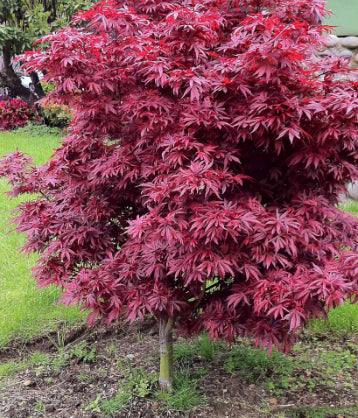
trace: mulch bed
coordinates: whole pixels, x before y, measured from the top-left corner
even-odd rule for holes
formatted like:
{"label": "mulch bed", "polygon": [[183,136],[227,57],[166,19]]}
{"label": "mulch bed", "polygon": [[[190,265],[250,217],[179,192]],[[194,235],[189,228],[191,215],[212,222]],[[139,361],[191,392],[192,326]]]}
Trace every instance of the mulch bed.
{"label": "mulch bed", "polygon": [[[68,330],[62,341],[63,345],[69,344],[74,345],[81,341],[87,341],[90,348],[95,347],[98,355],[96,361],[92,363],[81,362],[76,358],[69,359],[66,366],[57,368],[46,366],[34,366],[20,372],[2,382],[0,397],[0,418],[51,417],[65,418],[78,417],[101,417],[100,412],[84,410],[100,394],[102,399],[111,399],[118,391],[118,381],[125,377],[117,365],[118,358],[129,359],[134,369],[142,367],[148,372],[157,371],[158,363],[158,347],[156,326],[151,322],[130,326],[112,326],[108,328],[100,328],[88,329],[84,326]],[[127,410],[119,417],[128,418],[180,417],[203,418],[253,418],[290,416],[289,411],[299,407],[316,405],[332,408],[355,408],[357,401],[356,388],[336,387],[334,392],[319,389],[311,391],[291,392],[287,390],[281,397],[274,397],[264,384],[249,384],[238,371],[229,374],[220,358],[207,362],[197,357],[191,367],[199,369],[208,368],[208,374],[200,380],[200,391],[205,395],[206,405],[196,407],[190,412],[168,410],[153,397],[142,398],[134,397]],[[53,359],[58,358],[60,346],[56,342],[57,334],[49,337],[42,337],[25,345],[20,342],[14,342],[0,352],[0,364],[11,361],[20,361],[30,356],[35,351],[48,355]],[[357,416],[344,413],[321,415],[329,417]],[[303,413],[297,417],[310,416]],[[358,386],[358,375],[355,382]],[[357,370],[351,372],[357,374]]]}

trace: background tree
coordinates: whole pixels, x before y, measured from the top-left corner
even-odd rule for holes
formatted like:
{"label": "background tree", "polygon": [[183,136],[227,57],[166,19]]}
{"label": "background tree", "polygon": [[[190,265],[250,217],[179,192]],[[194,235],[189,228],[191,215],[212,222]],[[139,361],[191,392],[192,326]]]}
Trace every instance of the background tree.
{"label": "background tree", "polygon": [[67,25],[74,13],[89,6],[94,1],[88,0],[2,0],[0,6],[0,88],[6,88],[11,96],[15,97],[19,96],[24,100],[31,103],[37,99],[44,96],[44,92],[39,81],[38,75],[36,71],[32,72],[30,75],[34,89],[34,93],[28,88],[24,86],[21,82],[20,74],[13,65],[12,60],[15,56],[24,52],[24,50],[31,48],[34,41],[42,36]]}
{"label": "background tree", "polygon": [[46,79],[57,86],[50,96],[54,101],[69,103],[75,116],[67,136],[48,164],[34,168],[29,158],[17,151],[3,160],[1,170],[13,186],[12,194],[37,193],[38,197],[18,206],[17,230],[28,235],[24,250],[41,254],[34,274],[40,286],[55,284],[64,290],[62,301],[91,311],[88,322],[144,319],[147,314],[158,320],[161,356],[160,384],[167,389],[172,383],[172,331],[186,336],[207,330],[211,337],[234,341],[237,335],[254,338],[261,347],[289,349],[294,342],[294,333],[312,317],[326,317],[327,310],[357,296],[358,248],[357,220],[336,208],[345,183],[357,178],[358,114],[357,84],[347,62],[341,59],[316,60],[316,52],[321,46],[323,4],[322,0],[182,0],[174,2],[147,0],[117,1],[104,1],[76,17],[73,26],[42,38],[47,49],[27,54],[28,68],[47,73]]}

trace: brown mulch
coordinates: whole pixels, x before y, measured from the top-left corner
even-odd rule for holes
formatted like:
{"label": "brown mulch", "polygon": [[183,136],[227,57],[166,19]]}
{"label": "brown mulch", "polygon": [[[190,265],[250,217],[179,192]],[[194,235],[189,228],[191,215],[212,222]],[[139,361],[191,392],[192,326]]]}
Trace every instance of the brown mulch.
{"label": "brown mulch", "polygon": [[[118,391],[118,380],[126,378],[116,364],[118,359],[129,359],[134,369],[142,367],[148,372],[157,371],[158,364],[157,329],[152,322],[130,326],[117,326],[89,329],[83,326],[67,330],[61,342],[56,334],[36,339],[25,345],[20,342],[14,342],[0,351],[0,364],[12,361],[20,361],[31,356],[34,351],[49,355],[52,360],[58,358],[60,349],[68,345],[73,346],[81,341],[87,341],[90,348],[96,348],[97,358],[93,363],[82,362],[75,358],[69,359],[66,366],[57,368],[52,366],[36,365],[20,372],[0,383],[0,418],[54,417],[63,418],[92,418],[104,416],[97,412],[84,409],[100,395],[102,399],[111,399]],[[117,417],[130,418],[177,418],[181,417],[200,418],[243,418],[284,417],[287,412],[300,406],[313,405],[339,408],[354,407],[357,403],[355,388],[337,387],[334,392],[310,391],[286,393],[280,397],[274,397],[264,385],[248,383],[238,372],[229,373],[220,358],[214,358],[212,362],[206,362],[198,357],[191,366],[194,369],[208,369],[208,374],[200,380],[200,391],[205,395],[206,405],[196,407],[190,412],[169,410],[151,397],[144,398],[134,397],[126,412]],[[353,415],[328,414],[327,417],[358,416]]]}

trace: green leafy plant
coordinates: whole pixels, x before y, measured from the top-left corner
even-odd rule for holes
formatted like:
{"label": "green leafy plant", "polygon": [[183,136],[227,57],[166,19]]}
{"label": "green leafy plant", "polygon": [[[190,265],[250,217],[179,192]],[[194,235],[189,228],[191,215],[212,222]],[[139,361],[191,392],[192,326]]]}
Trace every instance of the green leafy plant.
{"label": "green leafy plant", "polygon": [[153,393],[157,385],[156,384],[158,376],[155,374],[148,374],[143,368],[135,369],[132,366],[128,358],[124,362],[120,358],[117,362],[118,367],[124,376],[124,378],[120,381],[119,386],[120,390],[114,398],[102,401],[100,405],[101,412],[105,414],[105,416],[116,416],[117,413],[124,411],[133,397],[145,398]]}
{"label": "green leafy plant", "polygon": [[209,334],[204,333],[194,340],[184,340],[177,343],[174,347],[174,356],[175,360],[179,360],[181,364],[186,364],[192,360],[196,356],[200,356],[204,359],[208,361],[212,360],[215,354],[219,352],[219,350],[226,346],[222,343],[215,341],[211,341]]}
{"label": "green leafy plant", "polygon": [[119,351],[117,346],[113,343],[108,346],[108,353],[112,356],[116,355],[118,352]]}
{"label": "green leafy plant", "polygon": [[85,363],[89,363],[94,362],[97,360],[97,355],[96,348],[89,349],[88,347],[88,343],[86,341],[82,341],[79,343],[70,350],[69,356],[71,359],[75,358],[79,361],[81,361]]}
{"label": "green leafy plant", "polygon": [[42,413],[42,414],[46,413],[45,403],[44,405],[43,401],[38,401],[35,406],[36,413],[37,412]]}
{"label": "green leafy plant", "polygon": [[84,410],[87,411],[94,413],[96,412],[100,413],[101,411],[100,404],[101,400],[101,396],[99,393],[94,400],[90,402],[87,406],[85,406]]}
{"label": "green leafy plant", "polygon": [[49,355],[43,353],[38,351],[35,351],[30,358],[29,363],[31,365],[45,364],[49,364],[50,363],[50,359]]}
{"label": "green leafy plant", "polygon": [[239,345],[234,347],[230,355],[226,360],[226,365],[227,371],[231,372],[235,370],[240,370],[245,378],[250,382],[254,383],[261,379],[273,376],[274,374],[279,375],[288,375],[292,374],[294,364],[291,358],[279,353],[275,349],[271,356],[265,351],[253,348],[247,345]]}
{"label": "green leafy plant", "polygon": [[56,331],[56,337],[52,337],[49,333],[48,336],[47,336],[49,340],[56,349],[57,349],[58,355],[57,357],[53,359],[53,364],[55,368],[59,370],[61,369],[67,364],[68,360],[68,356],[66,352],[66,343],[65,338],[66,332],[65,327],[64,327]]}
{"label": "green leafy plant", "polygon": [[27,364],[23,362],[15,363],[17,362],[12,361],[7,363],[0,365],[0,380],[10,377],[14,375],[18,372],[27,368]]}
{"label": "green leafy plant", "polygon": [[21,361],[11,361],[0,365],[0,381],[6,378],[14,376],[15,374],[28,368],[32,366],[35,366],[43,364],[49,364],[50,360],[49,356],[44,354],[40,352],[35,351],[30,357]]}
{"label": "green leafy plant", "polygon": [[188,373],[184,373],[182,374],[178,374],[174,376],[174,386],[173,390],[169,392],[163,391],[159,391],[156,393],[156,397],[159,401],[163,403],[170,409],[182,411],[191,410],[196,406],[201,405],[205,403],[205,398],[199,393],[198,389],[198,385],[197,381],[190,378]]}
{"label": "green leafy plant", "polygon": [[216,341],[211,340],[209,335],[207,334],[203,334],[203,335],[199,337],[197,341],[196,346],[200,355],[201,356],[206,360],[212,360],[214,356],[223,345]]}
{"label": "green leafy plant", "polygon": [[158,376],[153,373],[147,373],[144,368],[134,369],[130,362],[128,358],[125,362],[119,360],[117,363],[118,367],[122,372],[126,378],[120,384],[121,389],[127,392],[132,393],[133,396],[137,396],[143,398],[147,396],[152,393],[153,389],[156,385],[156,383]]}
{"label": "green leafy plant", "polygon": [[28,138],[37,137],[43,137],[54,136],[59,137],[61,133],[61,129],[40,124],[34,121],[31,121],[27,123],[27,124],[17,128],[14,134],[21,136],[27,136]]}
{"label": "green leafy plant", "polygon": [[85,374],[79,374],[77,378],[79,382],[88,381],[92,379],[93,378],[89,375]]}
{"label": "green leafy plant", "polygon": [[179,342],[174,346],[174,360],[178,360],[182,363],[188,362],[190,360],[197,355],[197,352],[195,347],[193,343],[186,340]]}
{"label": "green leafy plant", "polygon": [[124,390],[119,392],[114,398],[107,400],[102,400],[100,407],[101,412],[107,417],[112,417],[117,416],[118,413],[124,411],[130,402],[133,396],[132,393]]}
{"label": "green leafy plant", "polygon": [[69,125],[72,118],[71,113],[67,105],[53,104],[43,102],[41,105],[43,116],[43,120],[48,126],[53,127],[64,128]]}

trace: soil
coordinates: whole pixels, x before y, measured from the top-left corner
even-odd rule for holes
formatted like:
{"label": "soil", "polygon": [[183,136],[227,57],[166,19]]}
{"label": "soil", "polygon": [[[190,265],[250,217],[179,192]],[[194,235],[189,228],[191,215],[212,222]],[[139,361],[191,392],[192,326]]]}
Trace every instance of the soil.
{"label": "soil", "polygon": [[[13,360],[18,363],[31,356],[34,352],[40,352],[50,357],[51,363],[31,366],[0,382],[0,418],[42,417],[75,418],[94,418],[103,416],[96,408],[95,400],[101,395],[101,399],[112,399],[118,391],[118,381],[126,377],[117,364],[119,358],[125,361],[129,359],[134,369],[142,367],[149,373],[157,371],[158,364],[157,331],[154,323],[148,322],[129,326],[117,326],[89,329],[83,326],[70,329],[66,327],[63,332],[39,338],[28,343],[14,342],[0,351],[0,365]],[[168,409],[152,396],[142,398],[134,396],[126,411],[116,416],[126,418],[177,418],[181,417],[200,418],[250,418],[295,416],[300,417],[358,417],[357,401],[358,373],[356,364],[349,372],[349,384],[341,381],[339,376],[332,380],[334,384],[333,390],[324,384],[309,390],[303,385],[302,389],[274,391],[270,390],[264,380],[260,379],[252,383],[239,371],[229,372],[220,356],[216,356],[210,362],[196,355],[190,366],[191,370],[208,370],[199,381],[199,389],[205,396],[205,405],[197,406],[190,411],[177,411]],[[95,362],[87,362],[76,357],[70,358],[68,347],[74,347],[82,341],[86,341],[90,349],[95,348],[97,354]],[[66,365],[54,367],[55,360],[67,351]],[[346,341],[333,343],[343,351],[348,346]],[[350,351],[355,345],[356,341],[349,341]],[[321,415],[311,413],[315,406]],[[303,340],[302,344],[310,344]]]}

